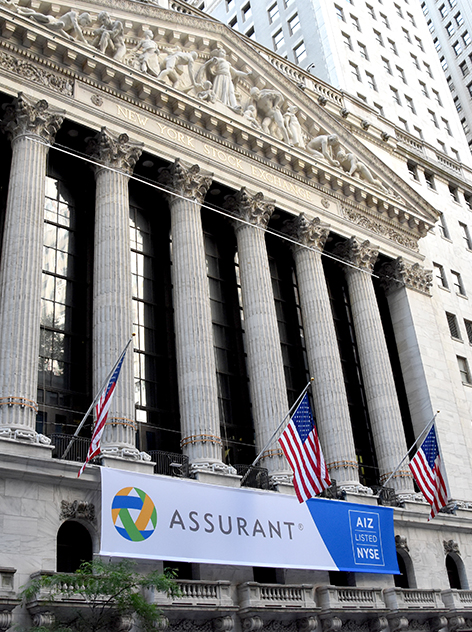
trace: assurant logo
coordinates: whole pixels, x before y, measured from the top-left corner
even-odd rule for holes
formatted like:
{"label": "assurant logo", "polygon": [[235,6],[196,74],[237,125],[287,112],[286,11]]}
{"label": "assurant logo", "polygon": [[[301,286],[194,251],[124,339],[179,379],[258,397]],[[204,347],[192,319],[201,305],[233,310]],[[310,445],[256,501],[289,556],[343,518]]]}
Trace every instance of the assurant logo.
{"label": "assurant logo", "polygon": [[120,535],[129,541],[138,542],[148,539],[153,534],[157,524],[157,512],[153,502],[149,496],[143,491],[135,487],[127,487],[122,489],[115,495],[112,505],[112,517],[114,525]]}

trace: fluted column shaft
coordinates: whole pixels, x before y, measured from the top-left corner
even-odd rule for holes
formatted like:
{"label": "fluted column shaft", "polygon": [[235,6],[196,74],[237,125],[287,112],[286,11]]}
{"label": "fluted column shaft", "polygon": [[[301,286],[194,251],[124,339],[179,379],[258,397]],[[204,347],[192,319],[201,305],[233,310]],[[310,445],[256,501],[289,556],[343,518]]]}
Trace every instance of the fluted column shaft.
{"label": "fluted column shaft", "polygon": [[[108,374],[124,348],[132,333],[132,285],[129,234],[129,199],[128,184],[129,176],[142,150],[142,145],[131,142],[125,134],[116,137],[103,128],[89,146],[89,153],[103,166],[97,165],[95,169],[96,184],[94,253],[93,304],[93,376],[94,393],[98,392]],[[136,438],[133,355],[131,346],[126,355],[117,384],[101,443],[101,453],[134,458],[139,454],[135,446]]]}
{"label": "fluted column shaft", "polygon": [[201,205],[212,178],[200,174],[197,164],[188,169],[177,160],[171,167],[161,172],[161,181],[170,192],[167,196],[171,212],[173,297],[179,396],[182,438],[181,443],[183,450],[189,457],[192,471],[214,470],[233,472],[232,468],[226,468],[222,462],[222,443],[220,429],[217,380],[210,298],[201,215]]}
{"label": "fluted column shaft", "polygon": [[[349,260],[354,266],[346,267],[346,271],[353,321],[357,340],[359,356],[366,395],[367,403],[380,474],[380,479],[383,483],[397,467],[407,450],[401,414],[378,305],[370,273],[377,257],[378,250],[370,247],[369,242],[358,243],[353,237],[347,244]],[[398,492],[413,492],[412,478],[408,468],[404,467],[390,480],[390,485]]]}
{"label": "fluted column shaft", "polygon": [[[264,201],[261,193],[251,197],[244,188],[228,201],[229,208],[245,222],[234,221],[238,249],[248,373],[257,448],[258,452],[265,447],[279,424],[289,410],[280,339],[264,231],[273,209],[272,205]],[[268,469],[273,482],[290,482],[292,473],[289,466],[277,442],[275,440],[266,450],[259,464]]]}
{"label": "fluted column shaft", "polygon": [[41,289],[46,163],[48,148],[45,144],[53,141],[56,132],[62,123],[64,112],[51,109],[45,100],[34,103],[20,94],[13,104],[7,107],[2,126],[12,142],[12,157],[0,272],[0,435],[28,440],[35,440],[36,409],[41,302]]}
{"label": "fluted column shaft", "polygon": [[321,257],[321,253],[329,233],[329,228],[320,224],[320,219],[308,220],[301,214],[288,227],[290,232],[301,245],[292,247],[296,268],[306,348],[310,373],[313,377],[312,390],[318,430],[325,459],[332,477],[342,487],[358,489],[360,485],[352,428],[339,350],[328,291]]}

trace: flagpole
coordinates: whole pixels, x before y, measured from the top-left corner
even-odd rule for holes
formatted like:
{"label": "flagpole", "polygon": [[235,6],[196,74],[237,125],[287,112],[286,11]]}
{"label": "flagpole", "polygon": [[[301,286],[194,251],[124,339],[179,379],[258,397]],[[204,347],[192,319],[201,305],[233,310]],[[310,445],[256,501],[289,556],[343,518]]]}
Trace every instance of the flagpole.
{"label": "flagpole", "polygon": [[382,485],[379,490],[379,494],[382,489],[386,487],[387,483],[391,480],[400,468],[403,463],[409,455],[412,450],[416,445],[422,438],[430,429],[440,411],[437,411],[425,428],[423,430],[402,459],[397,467]]}
{"label": "flagpole", "polygon": [[120,360],[123,355],[127,350],[132,341],[135,334],[133,333],[115,363],[111,370],[107,375],[100,388],[98,392],[84,416],[81,422],[74,433],[66,449],[61,457],[61,460],[65,459],[69,452],[71,448],[73,443],[78,436],[86,420],[93,408],[96,404],[104,389],[114,372]]}
{"label": "flagpole", "polygon": [[314,380],[312,376],[309,381],[295,402],[284,417],[274,432],[269,440],[263,448],[256,457],[252,464],[248,468],[248,469],[241,480],[240,485],[242,486],[244,482],[249,474],[250,470],[256,465],[261,458],[263,454],[272,443],[274,439],[287,419],[291,415],[292,411],[296,408],[304,396],[310,386]]}

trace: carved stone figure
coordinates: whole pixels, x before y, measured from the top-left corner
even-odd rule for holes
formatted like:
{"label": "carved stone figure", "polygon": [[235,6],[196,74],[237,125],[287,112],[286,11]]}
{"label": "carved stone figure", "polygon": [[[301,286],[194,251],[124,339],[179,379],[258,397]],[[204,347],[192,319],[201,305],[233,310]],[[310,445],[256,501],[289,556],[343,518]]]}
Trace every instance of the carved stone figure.
{"label": "carved stone figure", "polygon": [[261,126],[257,120],[257,110],[255,106],[253,105],[248,105],[243,114],[253,129],[260,130]]}
{"label": "carved stone figure", "polygon": [[335,155],[338,162],[345,172],[346,171],[351,176],[353,176],[357,173],[360,179],[368,182],[373,185],[381,188],[386,191],[388,191],[381,181],[374,177],[369,168],[352,153],[347,153],[340,147]]}
{"label": "carved stone figure", "polygon": [[298,107],[294,105],[289,105],[286,112],[284,116],[284,121],[290,137],[291,139],[291,144],[297,147],[305,148],[305,143],[303,137],[302,129],[299,121],[297,117]]}
{"label": "carved stone figure", "polygon": [[320,134],[308,142],[306,149],[315,156],[320,156],[326,159],[331,164],[334,166],[339,166],[339,162],[333,157],[333,153],[339,151],[341,147],[337,135],[332,135]]}
{"label": "carved stone figure", "polygon": [[281,108],[284,102],[284,98],[280,92],[270,89],[265,89],[261,90],[256,87],[251,89],[250,94],[256,104],[257,111],[262,117],[262,130],[268,134],[273,134],[273,127],[275,127],[275,131],[280,133],[284,141],[290,145],[290,138],[285,125],[284,118],[281,111]]}
{"label": "carved stone figure", "polygon": [[159,52],[158,45],[153,39],[154,36],[152,31],[148,29],[144,29],[144,38],[140,40],[136,48],[131,52],[137,54],[137,60],[139,69],[143,72],[147,72],[157,77],[160,75],[160,66],[158,58]]}
{"label": "carved stone figure", "polygon": [[121,62],[126,52],[126,48],[124,43],[123,26],[120,21],[113,22],[107,11],[102,11],[98,16],[99,27],[94,30],[95,39],[93,40],[92,45],[100,50],[104,55],[109,49],[114,54],[114,58]]}
{"label": "carved stone figure", "polygon": [[86,12],[78,15],[76,11],[70,11],[58,18],[40,13],[30,8],[17,6],[17,9],[20,14],[24,15],[40,24],[41,24],[71,40],[77,39],[85,43],[87,43],[83,34],[82,27],[89,26],[92,22],[90,14]]}
{"label": "carved stone figure", "polygon": [[226,51],[219,48],[215,55],[204,64],[198,74],[196,80],[199,84],[204,76],[209,80],[213,77],[213,89],[217,99],[237,112],[241,112],[242,108],[238,103],[236,96],[234,83],[239,78],[250,75],[252,71],[246,72],[235,69],[226,57]]}
{"label": "carved stone figure", "polygon": [[203,100],[211,103],[215,103],[216,99],[216,95],[212,87],[212,83],[208,80],[203,82],[202,86],[203,90],[197,93],[197,97]]}
{"label": "carved stone figure", "polygon": [[[172,83],[173,87],[182,91],[187,91],[196,86],[194,67],[194,63],[198,56],[197,51],[186,52],[177,47],[177,49],[166,57],[165,62],[165,68],[160,73],[158,77],[159,82],[167,79]],[[191,84],[185,86],[185,81],[181,80],[184,70],[185,65],[188,69],[188,74],[190,78]]]}

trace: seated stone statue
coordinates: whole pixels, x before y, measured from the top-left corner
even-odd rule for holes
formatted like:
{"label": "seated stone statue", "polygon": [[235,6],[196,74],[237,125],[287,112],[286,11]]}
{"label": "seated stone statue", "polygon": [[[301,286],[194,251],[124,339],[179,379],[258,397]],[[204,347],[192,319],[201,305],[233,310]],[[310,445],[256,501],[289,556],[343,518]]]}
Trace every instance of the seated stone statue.
{"label": "seated stone statue", "polygon": [[340,148],[339,140],[337,135],[320,134],[308,142],[306,148],[312,155],[322,157],[334,166],[339,166],[339,161],[333,157]]}
{"label": "seated stone statue", "polygon": [[281,135],[283,139],[287,144],[291,144],[291,142],[281,110],[284,100],[283,95],[278,91],[270,89],[265,89],[261,90],[254,86],[249,93],[255,102],[258,113],[262,116],[262,130],[268,134],[273,134],[272,128]]}
{"label": "seated stone statue", "polygon": [[[198,56],[197,51],[185,52],[178,47],[175,51],[167,55],[164,63],[165,67],[157,77],[159,81],[169,80],[174,88],[187,91],[196,86],[194,67],[194,63]],[[188,73],[191,83],[190,85],[185,86],[185,84],[182,80],[183,70],[184,65],[188,68]]]}
{"label": "seated stone statue", "polygon": [[351,176],[358,175],[361,180],[364,180],[375,186],[379,187],[386,191],[388,191],[381,181],[374,176],[366,164],[361,161],[352,153],[346,153],[341,147],[336,154],[336,158],[343,169],[345,171]]}

